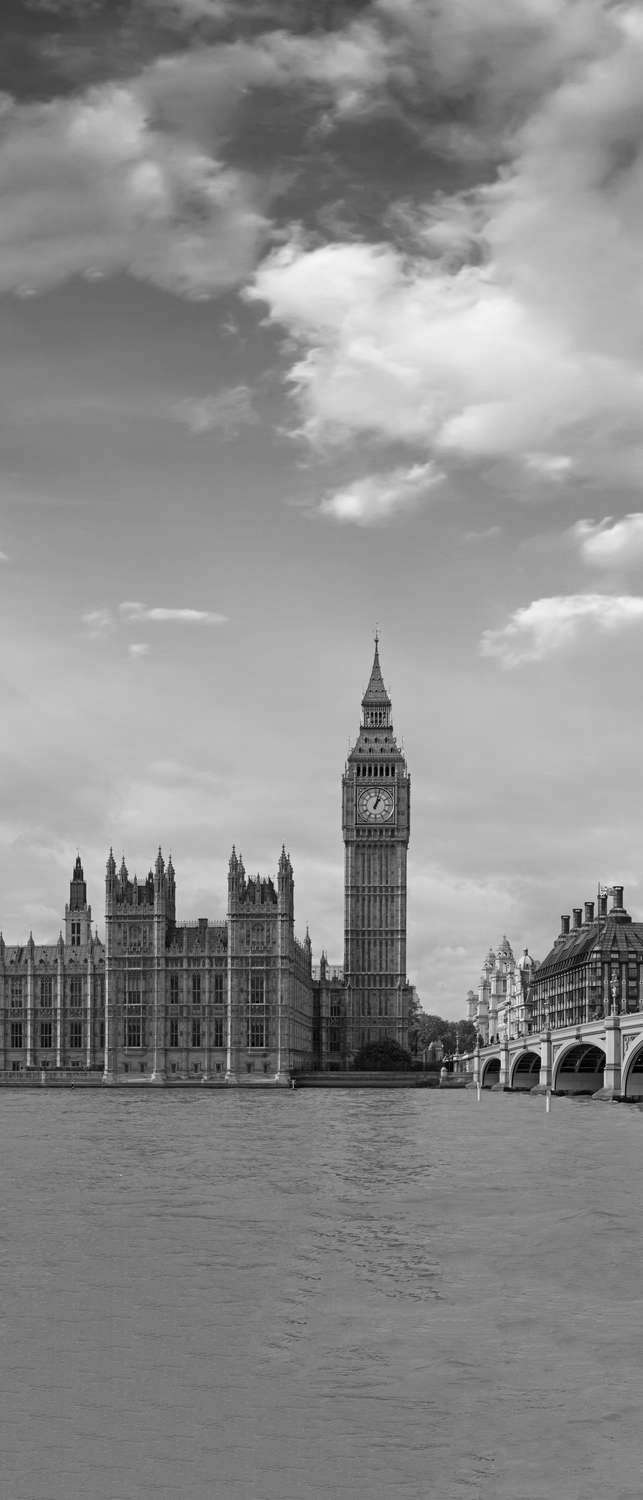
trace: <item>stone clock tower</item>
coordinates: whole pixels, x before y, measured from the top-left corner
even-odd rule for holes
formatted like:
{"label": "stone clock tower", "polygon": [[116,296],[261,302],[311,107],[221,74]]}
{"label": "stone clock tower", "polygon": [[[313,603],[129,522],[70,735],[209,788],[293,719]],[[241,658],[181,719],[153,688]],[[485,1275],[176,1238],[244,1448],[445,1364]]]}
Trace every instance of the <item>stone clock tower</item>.
{"label": "stone clock tower", "polygon": [[407,1047],[409,991],[406,974],[406,923],[407,855],[410,827],[410,780],[403,754],[397,746],[391,720],[391,702],[383,682],[376,635],[374,659],[370,679],[362,701],[362,721],[358,738],[348,757],[342,783],[342,820],[345,849],[345,971],[347,1023],[347,1051],[349,1059],[365,1043],[388,1035]]}

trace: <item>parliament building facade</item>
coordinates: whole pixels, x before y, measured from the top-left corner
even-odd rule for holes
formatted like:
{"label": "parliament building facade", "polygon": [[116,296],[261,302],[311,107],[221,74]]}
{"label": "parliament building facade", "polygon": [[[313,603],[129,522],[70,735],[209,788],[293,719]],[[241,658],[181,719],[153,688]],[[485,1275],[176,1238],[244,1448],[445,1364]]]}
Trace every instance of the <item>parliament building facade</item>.
{"label": "parliament building facade", "polygon": [[410,781],[404,757],[396,743],[376,639],[373,666],[362,704],[362,723],[342,778],[342,827],[345,849],[344,967],[330,966],[324,953],[314,970],[310,935],[299,941],[294,932],[294,869],[283,847],[275,877],[249,876],[233,847],[228,869],[227,916],[221,921],[177,922],[175,874],[171,858],[165,863],[160,848],[154,867],[143,880],[129,875],[124,858],[118,870],[111,850],[106,866],[104,942],[92,930],[92,914],[80,856],[76,859],[62,931],[56,944],[6,945],[0,934],[0,1074],[10,1078],[70,1072],[108,1084],[135,1080],[152,1082],[287,1083],[296,1071],[347,1068],[362,1045],[388,1036],[406,1047],[411,990],[406,977],[406,865],[410,826]]}

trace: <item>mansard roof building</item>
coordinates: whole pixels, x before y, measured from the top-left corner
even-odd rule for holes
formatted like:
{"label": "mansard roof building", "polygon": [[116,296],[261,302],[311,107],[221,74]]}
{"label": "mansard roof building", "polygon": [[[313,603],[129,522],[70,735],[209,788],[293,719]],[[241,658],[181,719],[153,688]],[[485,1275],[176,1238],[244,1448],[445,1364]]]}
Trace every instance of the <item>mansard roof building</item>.
{"label": "mansard roof building", "polygon": [[586,1022],[611,1014],[623,1014],[639,1010],[643,1005],[643,922],[634,922],[623,904],[624,888],[619,885],[608,891],[599,890],[597,903],[590,901],[562,916],[560,932],[533,979],[528,1010],[528,1029],[533,1032]]}

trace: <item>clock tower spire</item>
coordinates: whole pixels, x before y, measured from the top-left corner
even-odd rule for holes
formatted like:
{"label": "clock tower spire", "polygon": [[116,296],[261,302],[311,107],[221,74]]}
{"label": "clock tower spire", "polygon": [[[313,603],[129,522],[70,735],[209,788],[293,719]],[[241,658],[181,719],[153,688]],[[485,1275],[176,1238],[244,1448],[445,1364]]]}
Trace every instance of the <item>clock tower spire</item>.
{"label": "clock tower spire", "polygon": [[379,637],[376,633],[374,658],[369,681],[362,700],[362,720],[357,740],[348,757],[342,782],[342,820],[345,851],[345,980],[347,988],[349,1058],[365,1043],[388,1037],[408,1046],[408,990],[406,974],[406,920],[407,854],[410,826],[410,782],[405,759],[397,744],[392,723],[392,704],[383,680],[379,656]]}

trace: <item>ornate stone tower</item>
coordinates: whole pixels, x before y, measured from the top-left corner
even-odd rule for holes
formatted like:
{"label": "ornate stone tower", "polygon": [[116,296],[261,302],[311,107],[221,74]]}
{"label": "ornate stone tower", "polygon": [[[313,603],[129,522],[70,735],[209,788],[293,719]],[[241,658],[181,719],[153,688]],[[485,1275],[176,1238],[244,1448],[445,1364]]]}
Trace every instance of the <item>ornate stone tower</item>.
{"label": "ornate stone tower", "polygon": [[410,828],[410,780],[403,754],[397,746],[391,720],[391,702],[382,679],[376,635],[374,659],[370,679],[362,701],[362,721],[358,738],[348,758],[342,782],[342,821],[345,850],[345,970],[347,1021],[347,1051],[349,1059],[365,1043],[387,1035],[408,1046],[408,990],[406,974],[406,926],[407,852]]}
{"label": "ornate stone tower", "polygon": [[86,949],[91,940],[91,908],[87,901],[87,890],[80,855],[77,855],[70,885],[70,897],[65,909],[65,943],[67,947]]}

